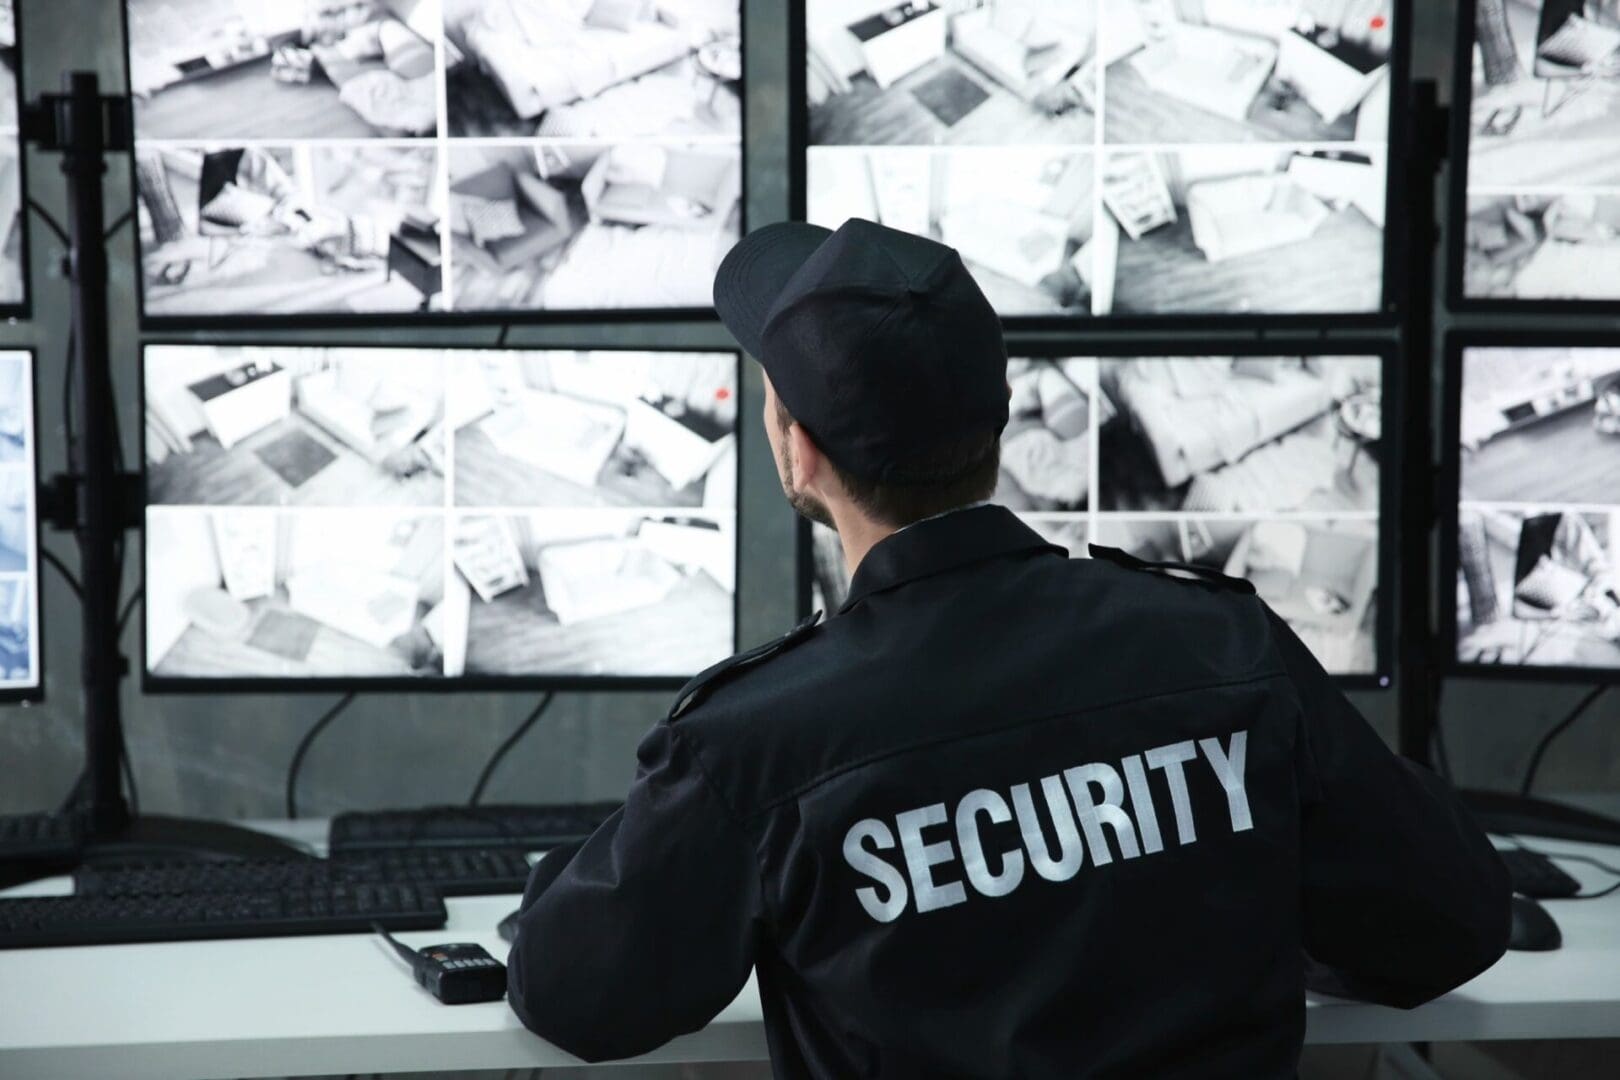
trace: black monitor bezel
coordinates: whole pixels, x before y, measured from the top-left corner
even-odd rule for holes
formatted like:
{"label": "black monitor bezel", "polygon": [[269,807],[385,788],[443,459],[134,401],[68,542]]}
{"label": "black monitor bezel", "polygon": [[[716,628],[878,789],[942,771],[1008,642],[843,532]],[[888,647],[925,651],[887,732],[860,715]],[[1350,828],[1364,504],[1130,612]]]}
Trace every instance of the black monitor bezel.
{"label": "black monitor bezel", "polygon": [[[198,694],[376,692],[448,693],[467,691],[676,691],[698,672],[681,675],[525,675],[503,676],[343,677],[288,678],[255,676],[196,678],[157,675],[151,671],[146,618],[141,621],[141,682],[143,694]],[[598,346],[590,345],[501,346],[436,344],[406,345],[371,345],[338,341],[292,341],[256,338],[202,341],[182,338],[150,338],[142,340],[136,403],[144,416],[146,355],[153,346],[405,350],[459,353],[597,352],[616,353],[709,353],[734,357],[739,395],[743,384],[743,354],[735,348]],[[739,464],[733,530],[735,568],[740,571],[742,559],[742,458],[747,445],[739,400],[739,417],[735,434]],[[144,586],[148,569],[146,515],[151,506],[146,496],[146,436],[143,428],[139,450],[141,457],[141,550],[139,576]],[[740,647],[741,588],[733,586],[731,653]]]}
{"label": "black monitor bezel", "polygon": [[[1412,99],[1411,62],[1413,0],[1392,0],[1395,24],[1389,63],[1390,109],[1386,148],[1386,215],[1384,231],[1383,295],[1377,311],[1260,314],[1197,312],[1138,315],[1005,315],[1001,320],[1008,331],[1078,331],[1087,326],[1121,331],[1244,330],[1313,330],[1328,322],[1336,327],[1372,332],[1396,328],[1404,317],[1409,275],[1409,209],[1403,196],[1409,167],[1407,156]],[[807,41],[806,0],[788,0],[788,130],[789,211],[791,220],[806,221],[809,135],[809,105],[806,81]],[[1295,144],[1279,141],[1278,148]]]}
{"label": "black monitor bezel", "polygon": [[1461,661],[1457,651],[1458,615],[1454,595],[1459,569],[1460,515],[1462,499],[1460,483],[1461,465],[1460,433],[1464,353],[1477,347],[1531,348],[1620,348],[1616,334],[1587,330],[1509,331],[1453,330],[1445,336],[1443,435],[1444,441],[1440,478],[1439,624],[1442,672],[1457,677],[1551,683],[1620,684],[1620,668],[1525,665],[1490,665]]}
{"label": "black monitor bezel", "polygon": [[0,687],[0,704],[35,704],[45,701],[46,673],[46,652],[44,640],[42,586],[44,577],[43,562],[43,531],[39,500],[39,482],[40,472],[39,435],[38,352],[32,345],[0,346],[0,353],[18,353],[26,355],[29,369],[31,426],[30,430],[31,472],[36,486],[32,497],[34,550],[33,564],[29,571],[32,612],[32,630],[37,661],[34,687]]}
{"label": "black monitor bezel", "polygon": [[[1382,468],[1379,504],[1378,553],[1379,600],[1374,629],[1375,671],[1332,675],[1335,685],[1348,690],[1389,690],[1393,685],[1397,610],[1395,560],[1404,523],[1399,518],[1401,470],[1406,467],[1406,455],[1398,425],[1400,387],[1397,382],[1401,358],[1399,345],[1387,338],[1318,338],[1215,340],[1194,343],[1185,339],[1124,341],[1117,338],[1020,341],[1009,341],[1008,356],[1019,359],[1051,360],[1066,357],[1127,358],[1222,356],[1377,356],[1381,363],[1383,423],[1389,450]],[[814,572],[810,521],[799,518],[796,530],[796,604],[801,618],[813,614]]]}
{"label": "black monitor bezel", "polygon": [[15,136],[18,167],[19,201],[18,211],[20,275],[22,287],[22,299],[14,303],[0,303],[0,319],[19,321],[31,319],[33,314],[33,292],[31,268],[31,240],[27,145],[22,136],[22,113],[25,107],[23,72],[25,49],[22,11],[19,0],[13,0],[13,12],[15,43],[13,49],[15,61],[14,70],[18,130]]}
{"label": "black monitor bezel", "polygon": [[[345,314],[328,312],[304,314],[244,313],[209,315],[150,315],[146,309],[145,278],[139,223],[134,223],[135,285],[137,325],[144,332],[163,334],[194,330],[270,331],[299,329],[332,330],[403,326],[424,329],[477,325],[523,325],[697,323],[715,319],[714,307],[566,309],[495,309],[361,313]],[[740,168],[739,239],[749,231],[749,191],[748,24],[746,0],[736,0],[739,11],[739,36],[743,43],[744,73],[737,86],[741,107],[737,142]],[[134,101],[130,53],[129,0],[119,0],[125,94]],[[137,155],[142,141],[132,115],[132,145],[128,159],[132,211],[138,218],[140,199],[137,183]],[[411,140],[427,145],[448,146],[449,137]],[[222,144],[230,140],[212,140]]]}
{"label": "black monitor bezel", "polygon": [[[1458,5],[1449,142],[1450,168],[1445,247],[1446,268],[1446,301],[1453,312],[1472,314],[1613,315],[1620,304],[1620,288],[1613,299],[1585,300],[1552,300],[1470,297],[1466,294],[1465,267],[1467,240],[1469,168],[1470,164],[1473,55],[1476,38],[1477,0],[1460,0]],[[1620,154],[1620,140],[1616,141],[1616,151]]]}

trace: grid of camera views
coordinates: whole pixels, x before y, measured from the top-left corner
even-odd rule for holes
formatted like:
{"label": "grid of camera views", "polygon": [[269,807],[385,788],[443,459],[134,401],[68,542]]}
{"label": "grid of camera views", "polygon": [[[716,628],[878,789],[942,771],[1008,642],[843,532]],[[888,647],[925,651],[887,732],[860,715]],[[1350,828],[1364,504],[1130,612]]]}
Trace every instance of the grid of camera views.
{"label": "grid of camera views", "polygon": [[1477,0],[1474,8],[1466,187],[1467,209],[1463,263],[1463,296],[1473,300],[1590,301],[1620,298],[1620,5],[1610,0]]}
{"label": "grid of camera views", "polygon": [[0,0],[0,307],[21,305],[26,299],[25,264],[23,248],[24,212],[21,170],[21,147],[19,135],[19,95],[20,61],[14,0]]}
{"label": "grid of camera views", "polygon": [[426,678],[687,677],[734,652],[738,354],[682,353],[150,345],[144,350],[148,673],[161,680]]}
{"label": "grid of camera views", "polygon": [[856,216],[939,239],[960,251],[999,312],[1006,316],[1368,313],[1382,304],[1391,53],[1394,36],[1392,0],[806,0],[806,218],[832,228]]}
{"label": "grid of camera views", "polygon": [[[1373,356],[1224,357],[1015,359],[1010,366],[1011,419],[1002,441],[1002,469],[994,501],[1015,511],[1048,540],[1083,558],[1090,543],[1120,548],[1147,560],[1191,563],[1249,579],[1334,675],[1377,674],[1377,614],[1380,586],[1380,517],[1383,463],[1382,360]],[[848,593],[838,537],[819,525],[812,530],[812,605],[835,612]]]}
{"label": "grid of camera views", "polygon": [[33,420],[32,355],[22,351],[0,351],[0,693],[33,690],[40,685],[37,604],[38,563],[35,497],[36,477]]}
{"label": "grid of camera views", "polygon": [[1457,660],[1471,665],[1550,667],[1620,671],[1620,431],[1620,348],[1490,348],[1465,349],[1462,359],[1457,567]]}
{"label": "grid of camera views", "polygon": [[135,112],[144,312],[149,317],[360,315],[419,312],[709,308],[712,272],[740,234],[742,215],[740,0],[126,0]]}

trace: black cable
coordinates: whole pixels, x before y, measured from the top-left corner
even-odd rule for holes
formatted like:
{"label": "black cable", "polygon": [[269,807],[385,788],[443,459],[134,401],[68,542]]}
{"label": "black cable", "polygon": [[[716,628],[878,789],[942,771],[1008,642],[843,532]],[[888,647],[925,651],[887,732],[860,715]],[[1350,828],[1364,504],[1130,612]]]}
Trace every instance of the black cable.
{"label": "black cable", "polygon": [[56,218],[35,199],[30,198],[26,201],[29,209],[38,215],[64,246],[71,247],[72,242],[66,230]]}
{"label": "black cable", "polygon": [[286,814],[289,820],[297,820],[296,789],[297,779],[305,757],[317,736],[351,704],[356,696],[356,692],[350,691],[316,721],[305,734],[296,748],[287,774],[285,798]]}
{"label": "black cable", "polygon": [[1526,797],[1531,794],[1534,782],[1544,756],[1551,745],[1559,736],[1576,722],[1606,691],[1606,686],[1595,687],[1577,704],[1575,708],[1541,738],[1534,749],[1520,786],[1520,795]]}
{"label": "black cable", "polygon": [[499,765],[525,734],[535,726],[548,709],[555,697],[555,693],[547,693],[530,713],[507,737],[496,749],[488,760],[479,776],[468,801],[468,806],[475,807],[479,805],[487,786]]}
{"label": "black cable", "polygon": [[139,817],[139,795],[131,759],[128,751],[127,740],[123,740],[120,746],[120,762],[127,789],[128,804],[131,815]]}
{"label": "black cable", "polygon": [[118,627],[121,634],[125,628],[137,605],[144,597],[144,588],[137,588],[126,601],[118,616]]}
{"label": "black cable", "polygon": [[40,547],[39,552],[42,560],[56,569],[61,575],[65,582],[81,601],[83,598],[83,588],[78,578],[55,553],[46,548]]}
{"label": "black cable", "polygon": [[134,218],[135,211],[132,207],[114,220],[105,230],[103,234],[103,241],[111,239],[114,235]]}
{"label": "black cable", "polygon": [[1431,755],[1437,774],[1448,783],[1455,784],[1442,718],[1437,711],[1431,731]]}
{"label": "black cable", "polygon": [[502,326],[499,332],[496,343],[496,348],[501,348],[505,346],[511,329],[511,324],[507,323]]}

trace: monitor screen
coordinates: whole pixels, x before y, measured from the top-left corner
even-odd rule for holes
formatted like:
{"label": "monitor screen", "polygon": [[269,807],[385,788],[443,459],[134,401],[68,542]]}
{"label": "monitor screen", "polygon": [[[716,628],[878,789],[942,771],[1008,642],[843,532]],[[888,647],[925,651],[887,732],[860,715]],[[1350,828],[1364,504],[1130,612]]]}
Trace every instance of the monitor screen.
{"label": "monitor screen", "polygon": [[1456,572],[1454,660],[1472,669],[1555,669],[1585,677],[1598,672],[1620,677],[1620,430],[1620,348],[1554,345],[1512,347],[1470,344],[1457,350],[1453,363],[1458,379],[1454,403],[1458,490],[1457,511],[1449,541]]}
{"label": "monitor screen", "polygon": [[1061,3],[902,0],[800,0],[803,77],[798,122],[805,220],[833,227],[855,216],[941,240],[959,250],[999,312],[1008,317],[1375,315],[1385,304],[1385,215],[1397,5],[1393,0],[1327,4],[1220,0],[1178,5],[1165,0],[1065,0]]}
{"label": "monitor screen", "polygon": [[[1354,680],[1381,681],[1388,670],[1383,519],[1392,484],[1384,481],[1389,451],[1383,439],[1385,362],[1379,355],[1016,358],[1008,368],[1013,398],[995,501],[1013,510],[1050,541],[1083,558],[1091,543],[1125,550],[1147,560],[1191,563],[1250,579],[1262,597],[1289,623],[1331,673]],[[836,611],[849,588],[837,535],[818,526],[810,531],[805,557],[807,603],[812,609]]]}
{"label": "monitor screen", "polygon": [[1620,11],[1614,4],[1571,0],[1467,0],[1462,4],[1455,117],[1459,139],[1453,204],[1462,220],[1455,232],[1453,293],[1462,305],[1479,309],[1530,305],[1566,306],[1620,299]]}
{"label": "monitor screen", "polygon": [[0,316],[20,316],[27,312],[27,284],[26,213],[23,177],[24,167],[19,132],[21,69],[18,17],[14,0],[0,0]]}
{"label": "monitor screen", "polygon": [[154,689],[260,683],[546,684],[685,679],[735,651],[738,355],[734,352],[546,351],[148,344],[144,352],[146,516],[146,675]]}
{"label": "monitor screen", "polygon": [[34,436],[34,403],[31,352],[20,350],[0,350],[0,701],[38,698],[42,685],[39,635],[38,576],[38,536],[36,510],[37,464]]}
{"label": "monitor screen", "polygon": [[143,318],[150,324],[189,325],[222,319],[347,321],[408,315],[505,317],[583,311],[698,313],[710,310],[712,274],[743,228],[741,0],[377,0],[316,4],[300,0],[126,0],[130,87],[134,100]]}

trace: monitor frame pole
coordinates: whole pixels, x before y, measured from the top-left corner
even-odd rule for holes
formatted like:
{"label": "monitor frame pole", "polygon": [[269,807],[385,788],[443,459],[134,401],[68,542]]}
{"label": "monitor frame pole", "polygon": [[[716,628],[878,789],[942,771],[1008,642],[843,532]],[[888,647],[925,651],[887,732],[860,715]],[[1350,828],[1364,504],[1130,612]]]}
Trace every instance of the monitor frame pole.
{"label": "monitor frame pole", "polygon": [[288,854],[294,849],[282,840],[224,823],[132,814],[121,781],[125,745],[119,692],[130,667],[119,646],[120,547],[127,531],[141,526],[142,478],[123,472],[108,336],[108,286],[103,183],[108,152],[129,152],[133,141],[129,98],[103,95],[95,72],[65,71],[60,94],[47,94],[21,111],[22,139],[59,154],[68,194],[69,272],[79,428],[69,452],[70,474],[53,482],[56,525],[77,534],[82,592],[81,684],[84,715],[86,770],[79,811],[83,840],[82,859],[164,856],[227,857]]}

